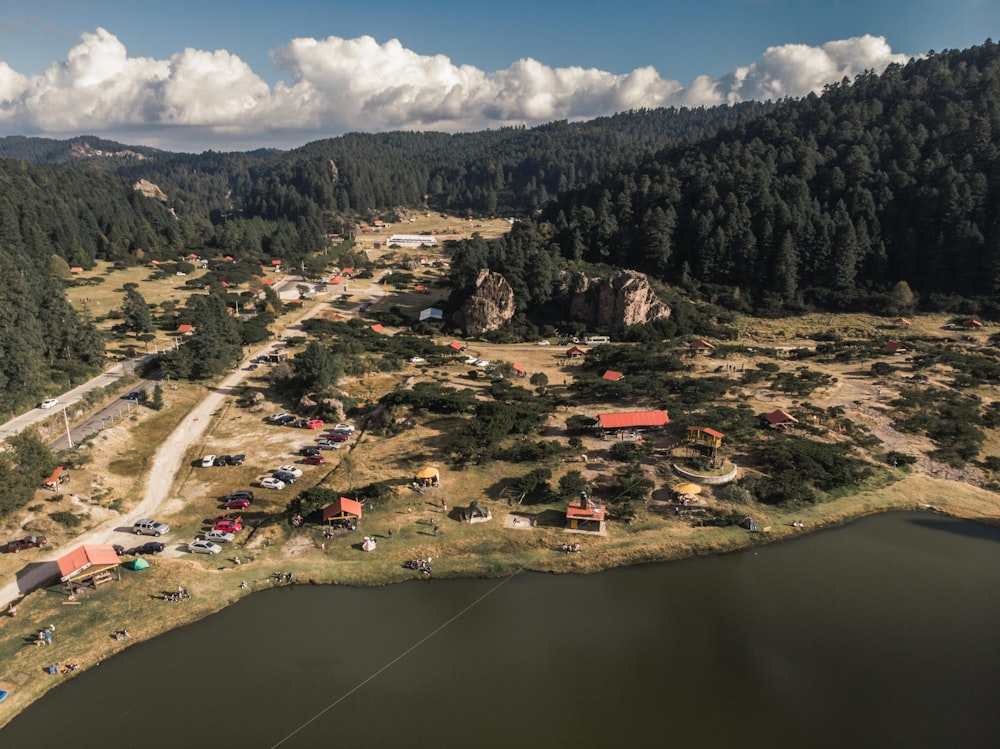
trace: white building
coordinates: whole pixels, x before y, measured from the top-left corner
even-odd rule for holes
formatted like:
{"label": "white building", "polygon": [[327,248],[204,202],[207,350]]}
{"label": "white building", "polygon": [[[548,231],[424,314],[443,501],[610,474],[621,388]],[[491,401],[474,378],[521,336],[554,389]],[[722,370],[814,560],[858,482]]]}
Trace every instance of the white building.
{"label": "white building", "polygon": [[435,237],[430,235],[420,235],[394,234],[389,237],[387,244],[390,246],[395,245],[405,248],[411,248],[430,247],[437,246],[437,241]]}

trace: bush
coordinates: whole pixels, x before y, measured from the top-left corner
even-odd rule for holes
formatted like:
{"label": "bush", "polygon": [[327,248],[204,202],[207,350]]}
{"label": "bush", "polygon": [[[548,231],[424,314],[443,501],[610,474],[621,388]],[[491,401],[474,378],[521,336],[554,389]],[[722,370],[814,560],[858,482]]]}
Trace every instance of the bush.
{"label": "bush", "polygon": [[54,521],[68,528],[74,528],[82,524],[83,521],[81,517],[69,511],[58,511],[50,514],[50,518]]}

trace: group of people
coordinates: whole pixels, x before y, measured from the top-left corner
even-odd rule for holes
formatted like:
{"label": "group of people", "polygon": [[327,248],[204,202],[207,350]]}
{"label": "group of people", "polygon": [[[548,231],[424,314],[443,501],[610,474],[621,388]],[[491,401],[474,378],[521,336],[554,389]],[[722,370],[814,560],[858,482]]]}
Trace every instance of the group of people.
{"label": "group of people", "polygon": [[123,630],[116,631],[114,636],[117,641],[122,641],[126,639],[130,638],[130,634],[127,629],[121,629]]}
{"label": "group of people", "polygon": [[279,583],[283,582],[287,584],[291,584],[293,577],[293,572],[287,572],[283,573],[279,572],[274,572],[273,576],[276,582]]}
{"label": "group of people", "polygon": [[420,571],[427,575],[431,574],[431,560],[429,559],[413,559],[408,561],[405,566],[409,569]]}
{"label": "group of people", "polygon": [[566,553],[574,553],[580,551],[580,543],[575,543],[571,544],[569,543],[565,543],[561,545],[561,550]]}
{"label": "group of people", "polygon": [[191,597],[186,587],[178,586],[177,593],[171,592],[164,593],[163,599],[173,602],[178,602]]}

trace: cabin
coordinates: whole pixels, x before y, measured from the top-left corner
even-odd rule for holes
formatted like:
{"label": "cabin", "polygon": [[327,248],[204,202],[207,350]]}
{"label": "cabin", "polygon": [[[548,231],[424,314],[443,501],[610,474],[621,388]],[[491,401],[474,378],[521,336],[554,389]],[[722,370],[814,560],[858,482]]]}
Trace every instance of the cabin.
{"label": "cabin", "polygon": [[385,331],[384,325],[380,324],[374,324],[369,326],[372,331],[376,333],[381,333]]}
{"label": "cabin", "polygon": [[193,325],[189,324],[181,324],[176,328],[176,333],[183,335],[192,335],[194,330]]}
{"label": "cabin", "polygon": [[363,506],[361,502],[345,497],[340,497],[325,508],[323,510],[323,522],[329,525],[338,525],[347,527],[356,528],[358,522],[362,517]]}
{"label": "cabin", "polygon": [[882,348],[882,350],[888,353],[896,354],[906,352],[908,349],[904,343],[897,341],[888,341]]}
{"label": "cabin", "polygon": [[419,316],[419,321],[439,321],[443,320],[444,316],[443,310],[437,308],[429,307],[420,311]]}
{"label": "cabin", "polygon": [[632,412],[608,413],[598,415],[603,438],[607,438],[609,432],[615,432],[620,435],[626,432],[636,434],[639,430],[658,429],[670,423],[668,412],[664,410],[658,411]]}
{"label": "cabin", "polygon": [[516,376],[522,378],[526,376],[526,368],[522,364],[515,362],[512,366]]}
{"label": "cabin", "polygon": [[54,491],[58,488],[60,484],[70,479],[68,473],[63,466],[57,466],[49,478],[47,478],[43,484],[44,488]]}
{"label": "cabin", "polygon": [[601,535],[606,535],[605,517],[606,511],[605,506],[589,498],[586,492],[581,492],[579,499],[570,501],[566,511],[566,530],[581,532],[595,533]]}
{"label": "cabin", "polygon": [[56,561],[60,577],[60,582],[64,583],[70,593],[76,593],[87,588],[96,590],[99,585],[121,579],[120,570],[120,560],[113,546],[109,544],[84,544],[63,555]]}
{"label": "cabin", "polygon": [[966,328],[977,329],[983,327],[983,323],[975,318],[969,318],[962,320],[961,325]]}
{"label": "cabin", "polygon": [[613,382],[621,380],[625,375],[621,372],[613,370],[606,370],[602,376],[602,379]]}
{"label": "cabin", "polygon": [[458,353],[466,351],[467,347],[459,341],[453,341],[448,344],[449,348]]}
{"label": "cabin", "polygon": [[708,427],[693,426],[689,426],[686,430],[684,441],[689,444],[716,450],[721,447],[722,441],[724,434]]}
{"label": "cabin", "polygon": [[761,420],[762,426],[780,431],[784,431],[794,425],[798,423],[798,420],[789,414],[779,409],[767,414],[762,415]]}
{"label": "cabin", "polygon": [[582,348],[578,346],[573,346],[565,352],[564,356],[569,359],[583,358],[587,353],[586,349]]}
{"label": "cabin", "polygon": [[711,354],[715,347],[714,345],[702,339],[699,339],[689,344],[688,346],[691,351],[698,354],[706,355]]}
{"label": "cabin", "polygon": [[892,321],[895,326],[900,327],[909,327],[912,323],[910,319],[903,317],[897,317]]}

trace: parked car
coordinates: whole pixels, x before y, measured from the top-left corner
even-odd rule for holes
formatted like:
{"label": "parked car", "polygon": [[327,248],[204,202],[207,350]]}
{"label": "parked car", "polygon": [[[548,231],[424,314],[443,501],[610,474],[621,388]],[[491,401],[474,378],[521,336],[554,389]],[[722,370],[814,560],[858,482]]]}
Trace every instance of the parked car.
{"label": "parked car", "polygon": [[325,439],[320,439],[317,443],[317,447],[324,450],[329,449],[340,449],[343,445],[343,443],[323,438]]}
{"label": "parked car", "polygon": [[228,533],[232,533],[234,534],[240,532],[243,528],[242,523],[231,519],[218,521],[214,526],[212,530]]}
{"label": "parked car", "polygon": [[409,362],[412,363],[416,364],[425,363],[426,361],[427,360],[422,357],[416,356],[409,358]]}
{"label": "parked car", "polygon": [[280,425],[288,425],[296,421],[296,417],[286,414],[286,415],[278,419],[274,423]]}
{"label": "parked car", "polygon": [[352,425],[342,423],[338,423],[329,431],[344,432],[352,433],[355,431],[355,427]]}
{"label": "parked car", "polygon": [[217,543],[227,543],[232,542],[235,538],[235,534],[232,532],[222,530],[218,530],[213,528],[213,529],[204,533],[204,539]]}
{"label": "parked car", "polygon": [[138,391],[132,391],[125,395],[122,399],[133,401],[138,401],[142,399],[142,392]]}
{"label": "parked car", "polygon": [[207,524],[214,526],[220,522],[225,521],[233,521],[242,524],[242,516],[237,513],[226,512],[213,518],[208,519]]}
{"label": "parked car", "polygon": [[212,454],[208,454],[203,457],[201,463],[202,467],[210,467],[215,465],[216,455]]}
{"label": "parked car", "polygon": [[244,498],[252,501],[254,498],[254,492],[249,489],[241,489],[226,495],[224,499],[228,501],[235,499]]}
{"label": "parked car", "polygon": [[319,454],[312,454],[304,457],[301,462],[307,465],[321,465],[325,463],[325,459]]}
{"label": "parked car", "polygon": [[27,537],[9,542],[5,545],[4,550],[7,553],[18,553],[22,550],[32,548],[39,548],[44,546],[48,543],[46,537],[42,535],[32,535]]}
{"label": "parked car", "polygon": [[210,541],[205,539],[200,539],[188,543],[188,550],[193,553],[217,554],[222,551],[222,547]]}
{"label": "parked car", "polygon": [[294,484],[297,478],[295,475],[282,471],[276,471],[272,473],[272,477],[282,482],[287,485]]}
{"label": "parked car", "polygon": [[286,472],[291,474],[296,477],[300,477],[304,474],[301,469],[293,465],[283,465],[274,470],[277,472]]}
{"label": "parked car", "polygon": [[48,409],[53,407],[57,405],[59,401],[55,398],[52,398],[45,400],[39,404],[39,407],[43,409]]}
{"label": "parked car", "polygon": [[331,431],[326,434],[324,438],[330,441],[337,442],[346,442],[351,438],[351,433],[339,431]]}
{"label": "parked car", "polygon": [[150,519],[140,519],[133,524],[133,533],[144,535],[152,535],[158,537],[170,531],[169,525]]}
{"label": "parked car", "polygon": [[129,555],[152,555],[157,554],[163,551],[165,547],[164,543],[152,541],[154,542],[147,542],[128,551]]}
{"label": "parked car", "polygon": [[273,477],[265,477],[260,480],[261,487],[269,489],[280,490],[285,488],[285,483]]}
{"label": "parked car", "polygon": [[112,544],[113,549],[117,556],[121,557],[126,553],[125,549],[122,545],[118,544]]}
{"label": "parked car", "polygon": [[299,450],[299,454],[306,457],[314,457],[319,455],[319,448],[312,446],[304,446]]}
{"label": "parked car", "polygon": [[268,417],[268,421],[272,423],[277,423],[281,420],[290,415],[284,412],[279,412]]}
{"label": "parked car", "polygon": [[213,463],[214,466],[226,466],[230,465],[231,457],[230,455],[221,455],[216,457]]}
{"label": "parked car", "polygon": [[226,509],[233,509],[237,510],[246,509],[251,505],[251,500],[245,497],[237,497],[226,501],[225,504]]}
{"label": "parked car", "polygon": [[299,421],[299,426],[303,428],[314,429],[322,428],[326,422],[320,419],[304,419]]}
{"label": "parked car", "polygon": [[542,339],[542,340],[537,341],[537,345],[540,346],[548,346],[550,345],[550,341],[546,339]]}
{"label": "parked car", "polygon": [[230,456],[229,461],[229,466],[242,466],[244,463],[246,458],[246,454],[237,454]]}

